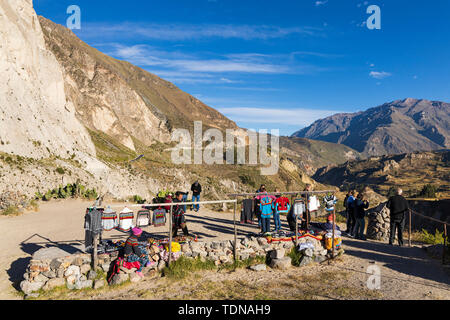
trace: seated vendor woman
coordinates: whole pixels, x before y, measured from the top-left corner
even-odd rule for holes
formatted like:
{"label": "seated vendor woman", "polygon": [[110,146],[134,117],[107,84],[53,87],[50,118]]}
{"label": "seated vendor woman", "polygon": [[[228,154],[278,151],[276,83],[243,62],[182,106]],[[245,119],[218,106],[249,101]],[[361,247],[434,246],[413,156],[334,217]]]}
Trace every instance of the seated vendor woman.
{"label": "seated vendor woman", "polygon": [[139,228],[132,228],[132,235],[127,239],[125,244],[124,253],[125,259],[129,262],[134,262],[138,261],[140,263],[140,267],[136,273],[143,278],[142,269],[150,264],[148,254],[144,248],[139,246],[138,240],[142,233],[142,230]]}
{"label": "seated vendor woman", "polygon": [[[172,217],[173,221],[172,225],[173,231],[173,237],[176,237],[179,229],[181,228],[183,232],[184,236],[188,236],[189,234],[186,222],[185,214],[183,206],[179,205],[175,206],[173,206],[173,212]],[[175,198],[173,202],[176,203],[183,202],[183,193],[181,192],[177,192],[175,196]]]}

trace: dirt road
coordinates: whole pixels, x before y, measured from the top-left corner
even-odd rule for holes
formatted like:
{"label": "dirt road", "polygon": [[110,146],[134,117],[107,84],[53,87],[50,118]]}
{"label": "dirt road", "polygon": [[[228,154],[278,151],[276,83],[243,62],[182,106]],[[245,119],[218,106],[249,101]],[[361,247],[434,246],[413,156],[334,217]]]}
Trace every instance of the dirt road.
{"label": "dirt road", "polygon": [[[346,274],[346,278],[328,284],[329,290],[335,287],[342,291],[342,281],[350,291],[354,290],[354,296],[343,297],[358,299],[357,293],[367,289],[367,281],[370,275],[369,266],[375,264],[379,267],[381,279],[380,291],[372,298],[395,299],[450,299],[450,279],[438,261],[430,260],[421,248],[394,247],[374,241],[361,241],[345,238],[343,243],[346,253],[343,258],[331,264],[314,265],[303,268],[301,274],[321,278],[321,274],[327,273]],[[13,286],[18,284],[33,253],[43,247],[57,246],[69,252],[74,252],[83,244],[84,238],[83,222],[85,209],[91,203],[79,200],[65,200],[41,204],[39,212],[30,212],[18,217],[0,217],[0,299],[20,299]],[[197,213],[188,211],[187,218],[189,230],[197,234],[200,239],[205,240],[214,238],[232,239],[234,235],[233,226],[233,214],[216,212],[203,208]],[[248,271],[242,270],[229,274],[203,273],[209,281],[241,281],[258,276],[260,283],[283,280],[290,281],[293,275],[298,274],[298,268],[287,272],[280,272],[269,270],[265,272],[248,274]],[[257,226],[244,226],[238,225],[238,236],[258,231]],[[150,227],[143,230],[152,233],[167,234],[167,227]],[[104,238],[125,238],[126,234],[115,231],[104,234]],[[147,281],[135,288],[144,290]],[[304,290],[295,283],[294,290]],[[286,229],[287,225],[283,216],[281,221]],[[121,297],[133,299],[131,295]],[[333,298],[333,292],[328,295]],[[104,298],[101,294],[98,298]]]}

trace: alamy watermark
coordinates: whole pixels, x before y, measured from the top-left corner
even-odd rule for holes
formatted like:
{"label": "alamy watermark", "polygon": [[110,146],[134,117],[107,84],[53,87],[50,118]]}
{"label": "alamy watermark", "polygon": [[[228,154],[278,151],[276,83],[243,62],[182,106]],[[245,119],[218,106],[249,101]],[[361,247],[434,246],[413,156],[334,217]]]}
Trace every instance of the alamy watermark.
{"label": "alamy watermark", "polygon": [[366,24],[366,25],[369,30],[373,30],[375,29],[380,30],[381,28],[381,10],[379,6],[375,5],[371,5],[367,8],[366,12],[367,14],[371,14],[371,16],[367,19]]}
{"label": "alamy watermark", "polygon": [[[201,121],[194,121],[194,135],[193,140],[188,129],[175,129],[172,134],[172,140],[179,143],[172,151],[171,158],[173,163],[178,165],[183,164],[204,164],[208,165],[219,164],[235,164],[262,165],[261,170],[261,175],[274,175],[278,173],[279,167],[279,129],[271,130],[269,147],[269,135],[265,129],[258,132],[254,130],[232,129],[227,129],[225,135],[225,140],[222,132],[218,129],[213,128],[206,130],[203,134],[203,125]],[[246,150],[248,147],[248,163],[246,163]]]}
{"label": "alamy watermark", "polygon": [[81,10],[79,6],[75,5],[70,5],[67,9],[66,13],[71,15],[67,18],[66,24],[67,28],[72,30],[77,29],[81,29]]}
{"label": "alamy watermark", "polygon": [[380,290],[381,286],[381,270],[379,266],[375,264],[372,264],[367,267],[366,273],[370,275],[367,280],[366,284],[368,289],[371,290]]}

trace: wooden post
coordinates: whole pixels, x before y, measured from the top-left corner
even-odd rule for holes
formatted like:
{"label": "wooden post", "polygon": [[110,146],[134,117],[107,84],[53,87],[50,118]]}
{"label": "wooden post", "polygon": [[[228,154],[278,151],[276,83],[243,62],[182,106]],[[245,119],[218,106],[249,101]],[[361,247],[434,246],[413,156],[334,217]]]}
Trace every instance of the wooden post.
{"label": "wooden post", "polygon": [[98,263],[98,257],[97,253],[98,243],[98,235],[94,235],[93,244],[92,264],[92,269],[95,270],[96,270]]}
{"label": "wooden post", "polygon": [[309,209],[309,192],[307,192],[306,197],[306,223],[305,230],[306,228],[305,232],[306,231],[308,230],[309,222],[310,222],[309,219],[310,214]]}
{"label": "wooden post", "polygon": [[332,259],[336,258],[335,257],[335,211],[334,209],[332,213],[333,215],[333,222],[332,239]]}
{"label": "wooden post", "polygon": [[234,214],[233,218],[234,226],[234,258],[236,262],[237,260],[237,234],[236,217],[236,212],[237,200],[234,204]]}
{"label": "wooden post", "polygon": [[173,206],[170,206],[169,223],[169,247],[168,267],[170,267],[171,260],[171,256],[172,250],[171,251],[172,241],[172,232],[173,234],[172,218]]}
{"label": "wooden post", "polygon": [[445,265],[445,258],[447,246],[447,226],[448,225],[444,224],[444,238],[443,255],[442,260],[443,265]]}
{"label": "wooden post", "polygon": [[411,209],[409,209],[409,226],[408,237],[409,247],[411,247],[411,228],[412,220],[411,222],[412,216]]}
{"label": "wooden post", "polygon": [[[295,227],[295,245],[297,248],[298,244],[298,216],[296,213],[295,215],[296,222]],[[295,208],[292,209],[295,210]]]}

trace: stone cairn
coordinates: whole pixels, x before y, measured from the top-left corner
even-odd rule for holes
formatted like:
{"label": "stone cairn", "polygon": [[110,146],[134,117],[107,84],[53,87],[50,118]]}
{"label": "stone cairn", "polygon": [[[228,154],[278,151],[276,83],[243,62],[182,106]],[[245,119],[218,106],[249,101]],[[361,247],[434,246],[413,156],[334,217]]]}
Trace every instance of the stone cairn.
{"label": "stone cairn", "polygon": [[375,240],[384,241],[388,241],[390,234],[390,210],[386,207],[386,203],[383,203],[378,206],[371,212],[368,215],[367,238]]}
{"label": "stone cairn", "polygon": [[[117,252],[109,254],[99,254],[98,259],[99,263],[96,270],[91,270],[91,255],[83,253],[56,257],[51,257],[38,251],[33,256],[24,275],[24,280],[20,284],[20,288],[27,297],[39,297],[38,291],[49,291],[58,287],[65,287],[71,290],[79,290],[87,288],[99,289],[108,285],[106,280],[97,273],[101,270],[105,274],[109,274],[118,256]],[[251,236],[238,239],[237,249],[238,259],[243,260],[263,256],[270,258],[270,267],[276,269],[285,269],[291,267],[291,258],[286,256],[295,245],[294,241],[285,241],[268,243],[267,239]],[[172,253],[172,262],[183,256],[189,258],[198,258],[204,261],[213,260],[216,266],[233,262],[234,241],[230,240],[207,242],[192,242],[181,245],[181,252]],[[309,237],[299,239],[299,244],[310,243],[307,249],[302,252],[303,258],[300,267],[311,263],[325,261],[330,254],[323,246],[323,242]],[[143,269],[143,275],[148,276],[156,276],[158,272],[165,268],[168,260],[168,252],[153,244],[148,250],[151,265]],[[113,276],[110,285],[118,285],[127,281],[138,282],[143,279],[135,273],[136,269],[121,268],[118,274]],[[266,270],[266,264],[261,264],[249,268],[255,271],[261,271]],[[51,250],[48,247],[39,251]]]}

